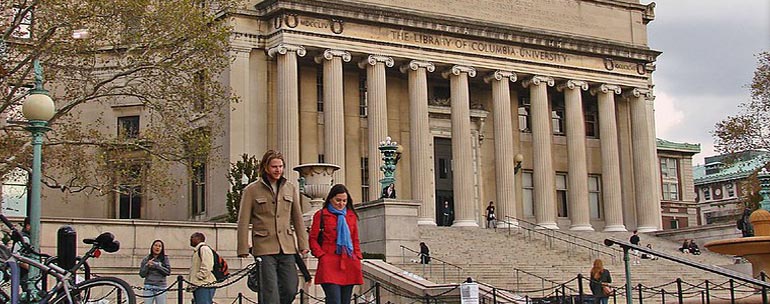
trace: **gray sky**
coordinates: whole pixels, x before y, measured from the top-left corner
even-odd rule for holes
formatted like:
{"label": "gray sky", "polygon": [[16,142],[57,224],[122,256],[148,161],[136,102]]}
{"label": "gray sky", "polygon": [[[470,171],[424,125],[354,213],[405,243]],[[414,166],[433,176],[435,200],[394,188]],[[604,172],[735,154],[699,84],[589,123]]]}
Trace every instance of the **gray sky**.
{"label": "gray sky", "polygon": [[[703,157],[714,155],[712,132],[716,123],[731,114],[737,113],[737,105],[749,99],[749,93],[746,87],[751,81],[757,60],[754,55],[763,50],[770,50],[770,1],[764,0],[658,0],[655,11],[656,17],[648,26],[649,47],[664,53],[657,60],[657,71],[653,74],[655,86],[654,93],[657,97],[655,101],[657,137],[678,142],[700,143],[702,152],[694,157],[694,164],[703,164]],[[642,0],[645,4],[652,1]]]}

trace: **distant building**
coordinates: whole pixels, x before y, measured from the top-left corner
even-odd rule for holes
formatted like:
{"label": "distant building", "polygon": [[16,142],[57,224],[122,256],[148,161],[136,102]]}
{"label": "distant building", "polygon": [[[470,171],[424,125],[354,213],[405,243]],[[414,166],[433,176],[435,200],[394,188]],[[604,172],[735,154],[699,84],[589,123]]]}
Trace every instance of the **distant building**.
{"label": "distant building", "polygon": [[740,216],[744,207],[744,198],[752,194],[748,184],[748,178],[758,170],[770,163],[770,152],[751,150],[734,154],[719,155],[705,158],[705,165],[694,166],[694,179],[696,199],[699,210],[699,220],[701,225],[719,223],[732,223]]}
{"label": "distant building", "polygon": [[659,164],[661,195],[662,226],[663,230],[681,228],[698,225],[697,207],[695,197],[692,164],[692,156],[700,152],[700,144],[678,143],[657,138],[657,149]]}

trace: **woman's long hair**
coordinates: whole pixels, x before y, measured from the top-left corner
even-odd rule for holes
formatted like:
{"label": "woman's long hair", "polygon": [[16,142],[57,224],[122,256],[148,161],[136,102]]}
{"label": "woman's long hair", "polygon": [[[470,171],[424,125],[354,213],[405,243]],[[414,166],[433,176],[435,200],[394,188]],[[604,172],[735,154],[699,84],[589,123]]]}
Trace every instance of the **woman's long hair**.
{"label": "woman's long hair", "polygon": [[595,280],[599,280],[604,270],[603,264],[602,260],[598,259],[596,259],[593,264],[590,274],[591,279]]}
{"label": "woman's long hair", "polygon": [[347,193],[347,199],[346,208],[358,217],[353,204],[353,199],[348,190],[343,184],[336,184],[330,189],[329,193],[324,201],[323,208],[327,208],[331,203],[331,199],[337,195],[343,193]]}
{"label": "woman's long hair", "polygon": [[149,254],[148,257],[151,258],[154,256],[152,247],[157,243],[160,243],[161,245],[161,250],[158,255],[159,260],[163,260],[166,258],[165,253],[165,245],[163,241],[159,239],[157,239],[152,242],[152,243],[149,250]]}

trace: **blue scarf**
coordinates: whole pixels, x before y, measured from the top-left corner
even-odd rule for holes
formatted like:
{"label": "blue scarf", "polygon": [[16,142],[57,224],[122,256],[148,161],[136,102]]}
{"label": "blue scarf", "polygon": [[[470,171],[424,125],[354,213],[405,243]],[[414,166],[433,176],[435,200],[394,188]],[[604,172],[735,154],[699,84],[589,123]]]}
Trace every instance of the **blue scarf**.
{"label": "blue scarf", "polygon": [[344,253],[352,257],[353,251],[353,247],[350,230],[347,223],[346,218],[347,209],[338,210],[329,204],[326,209],[332,214],[337,216],[337,228],[336,249],[336,253],[340,254]]}

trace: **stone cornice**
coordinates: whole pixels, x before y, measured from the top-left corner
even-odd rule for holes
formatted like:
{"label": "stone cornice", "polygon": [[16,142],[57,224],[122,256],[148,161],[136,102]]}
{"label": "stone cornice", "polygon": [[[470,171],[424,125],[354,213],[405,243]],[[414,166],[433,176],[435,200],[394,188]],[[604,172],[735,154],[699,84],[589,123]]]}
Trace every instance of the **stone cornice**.
{"label": "stone cornice", "polygon": [[555,82],[554,78],[548,76],[544,76],[536,75],[529,78],[522,82],[522,86],[526,88],[530,86],[531,85],[536,85],[545,84],[548,86],[554,86]]}
{"label": "stone cornice", "polygon": [[516,82],[517,80],[517,76],[515,72],[509,71],[497,70],[484,77],[484,79],[483,79],[486,83],[490,83],[493,80],[501,81],[507,78],[510,82]]}
{"label": "stone cornice", "polygon": [[[324,0],[313,1],[305,0],[267,0],[255,6],[257,17],[267,19],[286,12],[303,12],[309,15],[325,18],[339,18],[358,21],[364,23],[390,24],[398,28],[409,28],[425,31],[434,31],[445,35],[452,34],[479,39],[487,39],[525,45],[530,47],[551,48],[562,51],[583,53],[598,57],[632,59],[637,61],[654,62],[661,52],[650,49],[646,46],[635,45],[619,42],[603,40],[599,38],[577,36],[554,33],[522,27],[458,18],[449,16],[412,13],[404,10],[388,9],[373,5],[340,1],[329,2]],[[650,10],[645,5],[604,0],[585,0],[608,5],[617,5],[646,12]]]}
{"label": "stone cornice", "polygon": [[560,84],[556,87],[559,92],[563,91],[564,89],[568,89],[573,90],[577,88],[581,90],[585,91],[589,89],[589,86],[587,82],[579,80],[568,80],[565,82]]}

